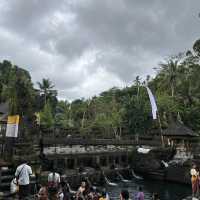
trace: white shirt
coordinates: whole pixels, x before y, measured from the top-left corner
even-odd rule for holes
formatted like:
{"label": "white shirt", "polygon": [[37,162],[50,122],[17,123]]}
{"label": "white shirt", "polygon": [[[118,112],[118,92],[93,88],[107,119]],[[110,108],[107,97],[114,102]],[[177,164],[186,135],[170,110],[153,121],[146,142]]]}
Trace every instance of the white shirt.
{"label": "white shirt", "polygon": [[197,169],[192,168],[190,172],[192,176],[197,176],[198,174],[199,173],[195,170]]}
{"label": "white shirt", "polygon": [[110,198],[108,193],[106,193],[106,200],[110,200]]}
{"label": "white shirt", "polygon": [[64,195],[65,194],[61,193],[59,195],[59,200],[63,200],[64,199]]}
{"label": "white shirt", "polygon": [[53,182],[60,183],[60,175],[57,173],[52,174],[54,173],[50,173],[48,176],[48,182]]}
{"label": "white shirt", "polygon": [[19,174],[19,178],[18,181],[19,185],[28,185],[30,182],[30,178],[28,177],[32,174],[32,170],[30,166],[24,163],[24,164],[19,165],[16,170],[15,175],[16,178]]}

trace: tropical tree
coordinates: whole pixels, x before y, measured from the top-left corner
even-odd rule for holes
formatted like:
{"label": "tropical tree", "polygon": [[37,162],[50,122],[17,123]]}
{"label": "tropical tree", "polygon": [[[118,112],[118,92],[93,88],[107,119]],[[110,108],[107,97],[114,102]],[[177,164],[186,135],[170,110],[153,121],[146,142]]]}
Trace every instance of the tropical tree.
{"label": "tropical tree", "polygon": [[53,97],[57,96],[57,91],[52,89],[55,87],[50,80],[51,79],[47,79],[43,78],[41,83],[39,82],[36,83],[38,84],[41,94],[44,95],[44,105],[46,105],[47,101],[52,95]]}
{"label": "tropical tree", "polygon": [[13,66],[9,61],[3,61],[3,63],[0,63],[0,74],[1,96],[1,100],[9,102],[10,114],[19,114],[22,116],[27,115],[31,116],[34,111],[35,95],[35,90],[34,90],[30,75],[27,71],[17,66]]}
{"label": "tropical tree", "polygon": [[35,107],[35,95],[36,93],[33,87],[33,84],[29,72],[15,65],[12,65],[12,63],[8,61],[3,61],[0,65],[0,102],[8,102],[9,104],[9,114],[12,115],[16,115],[14,114],[20,115],[20,126],[21,134],[22,136],[26,136],[30,133],[34,133],[34,122],[35,118],[34,114],[36,110]]}
{"label": "tropical tree", "polygon": [[159,114],[161,118],[162,125],[166,126],[170,119],[170,121],[176,119],[178,112],[180,115],[180,113],[182,114],[181,106],[179,104],[173,97],[165,93],[160,94],[158,93],[157,93],[157,105],[159,109]]}
{"label": "tropical tree", "polygon": [[[178,60],[174,60],[170,59],[165,63],[160,63],[161,70],[160,73],[163,74],[164,78],[164,81],[165,81],[167,85],[170,85],[171,91],[171,96],[174,97],[175,93],[176,84],[178,75],[179,62]],[[166,84],[164,83],[162,83],[164,84]]]}
{"label": "tropical tree", "polygon": [[[148,96],[145,88],[144,87],[140,87],[140,91],[138,96],[137,93],[134,96],[134,91],[131,96],[127,96],[127,98],[125,102],[125,117],[124,121],[127,121],[129,133],[132,134],[140,135],[141,134],[147,133],[152,124],[152,120],[149,100],[148,101]],[[138,89],[137,88],[137,86],[132,86],[133,91]]]}
{"label": "tropical tree", "polygon": [[56,108],[55,119],[55,123],[61,127],[63,128],[74,127],[74,123],[72,119],[71,118],[71,112],[70,103],[66,101],[59,101]]}
{"label": "tropical tree", "polygon": [[51,107],[49,102],[47,101],[46,105],[45,103],[44,109],[40,112],[40,121],[41,125],[45,127],[46,128],[53,128],[54,124],[54,119],[52,113]]}
{"label": "tropical tree", "polygon": [[137,99],[139,95],[139,88],[140,90],[141,81],[140,83],[141,80],[139,76],[136,76],[135,81],[134,79],[134,83],[137,88]]}

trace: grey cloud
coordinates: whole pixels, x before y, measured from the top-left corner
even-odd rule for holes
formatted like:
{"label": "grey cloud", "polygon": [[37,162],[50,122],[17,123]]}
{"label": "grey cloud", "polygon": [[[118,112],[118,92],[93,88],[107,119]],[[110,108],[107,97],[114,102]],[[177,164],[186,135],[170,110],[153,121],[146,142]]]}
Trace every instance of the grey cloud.
{"label": "grey cloud", "polygon": [[[200,0],[195,0],[191,1],[185,0],[167,0],[169,1],[157,0],[146,1],[142,0],[61,0],[57,1],[51,0],[3,0],[0,4],[0,40],[1,44],[0,49],[0,59],[10,59],[18,65],[26,67],[33,76],[34,82],[39,81],[44,77],[49,77],[60,91],[60,97],[67,97],[71,99],[78,97],[93,95],[115,84],[119,86],[130,83],[136,75],[144,76],[154,73],[152,69],[161,60],[168,55],[177,53],[191,47],[193,42],[199,37],[200,29],[200,18],[197,17],[200,10]],[[103,87],[99,82],[104,82]]]}
{"label": "grey cloud", "polygon": [[37,30],[38,29],[34,30],[34,26],[35,28],[37,27],[37,23],[41,21],[44,17],[50,13],[55,11],[57,7],[58,9],[61,2],[63,2],[62,0],[58,2],[54,1],[42,0],[44,1],[36,0],[27,1],[25,0],[15,0],[13,1],[7,1],[7,5],[5,11],[3,9],[1,18],[4,25],[6,25],[8,28],[20,33],[26,32],[28,30],[33,30],[36,32]]}
{"label": "grey cloud", "polygon": [[[193,12],[197,12],[196,4],[200,5],[200,1],[195,4],[189,4],[187,0],[181,1],[151,1],[151,4],[143,1],[130,0],[126,1],[111,1],[89,1],[88,6],[80,6],[73,9],[78,13],[78,21],[81,27],[87,29],[91,29],[91,36],[94,36],[95,41],[99,41],[99,43],[109,43],[112,45],[119,46],[128,51],[133,46],[142,46],[149,50],[158,53],[166,54],[171,50],[175,51],[180,49],[180,45],[183,46],[178,39],[183,37],[180,32],[177,32],[177,27],[178,25],[185,29],[185,25],[189,25],[184,20],[190,19],[190,23],[196,20],[193,15],[190,14]],[[197,25],[188,35],[192,40],[194,32],[199,33],[199,28]],[[188,5],[190,5],[190,9],[188,9]]]}
{"label": "grey cloud", "polygon": [[67,57],[72,57],[70,58],[77,57],[81,56],[83,52],[90,48],[90,42],[89,38],[85,37],[82,34],[81,36],[81,31],[80,33],[76,33],[76,35],[68,35],[58,39],[55,45],[55,50],[56,48],[57,52]]}

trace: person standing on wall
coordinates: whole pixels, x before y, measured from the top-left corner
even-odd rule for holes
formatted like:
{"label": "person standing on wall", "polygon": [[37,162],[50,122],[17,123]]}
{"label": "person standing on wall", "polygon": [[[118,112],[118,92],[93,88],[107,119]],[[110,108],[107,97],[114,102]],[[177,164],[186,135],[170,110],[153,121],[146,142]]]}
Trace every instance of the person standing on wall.
{"label": "person standing on wall", "polygon": [[29,196],[30,192],[30,187],[29,189],[30,181],[30,175],[32,175],[32,170],[30,166],[28,165],[26,160],[22,160],[21,164],[17,167],[15,174],[15,175],[17,182],[18,186],[19,184],[19,199],[24,199]]}

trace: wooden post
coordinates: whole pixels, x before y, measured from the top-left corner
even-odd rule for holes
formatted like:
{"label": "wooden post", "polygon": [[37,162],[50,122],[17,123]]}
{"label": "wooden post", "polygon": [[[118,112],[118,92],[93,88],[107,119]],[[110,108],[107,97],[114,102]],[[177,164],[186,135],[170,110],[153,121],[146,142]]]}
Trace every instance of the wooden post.
{"label": "wooden post", "polygon": [[0,184],[1,186],[2,178],[2,174],[1,165],[0,167]]}
{"label": "wooden post", "polygon": [[162,147],[164,147],[164,143],[163,134],[161,122],[159,112],[157,112],[158,119],[160,132],[161,141]]}

